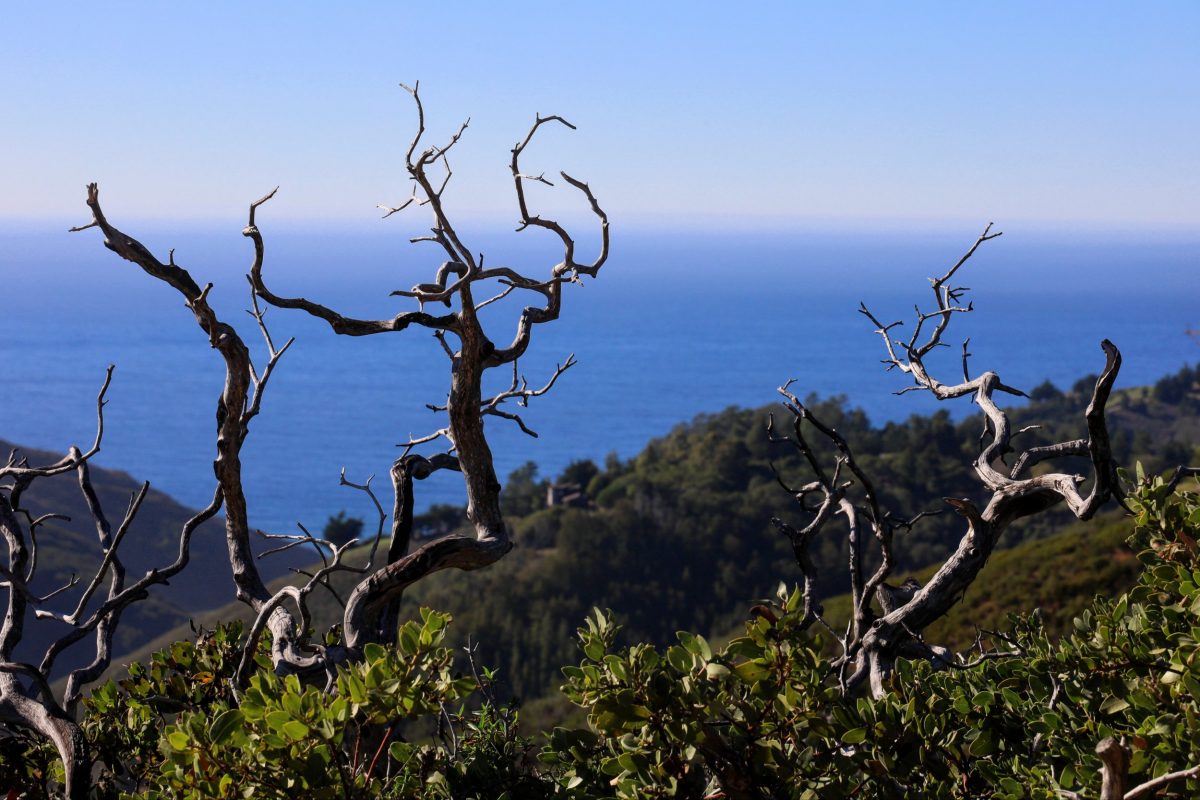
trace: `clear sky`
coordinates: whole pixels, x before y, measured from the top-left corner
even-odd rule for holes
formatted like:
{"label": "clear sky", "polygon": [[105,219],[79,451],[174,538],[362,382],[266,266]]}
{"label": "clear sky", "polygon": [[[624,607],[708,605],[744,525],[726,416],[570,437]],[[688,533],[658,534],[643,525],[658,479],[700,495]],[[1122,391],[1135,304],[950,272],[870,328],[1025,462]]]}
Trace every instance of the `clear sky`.
{"label": "clear sky", "polygon": [[615,219],[628,227],[684,226],[727,227],[1002,219],[1132,228],[1200,229],[1200,3],[1016,2],[994,3],[720,3],[630,2],[392,3],[6,3],[0,35],[0,220],[81,217],[84,182],[100,180],[109,210],[122,218],[241,219],[248,201],[281,183],[272,212],[278,220],[371,221],[375,204],[405,197],[400,162],[415,116],[398,83],[420,80],[433,134],[441,139],[469,115],[472,125],[454,163],[453,206],[483,218],[508,221],[515,215],[506,173],[508,149],[538,113],[563,113],[580,131],[552,130],[530,155],[531,171],[567,169],[590,181]]}

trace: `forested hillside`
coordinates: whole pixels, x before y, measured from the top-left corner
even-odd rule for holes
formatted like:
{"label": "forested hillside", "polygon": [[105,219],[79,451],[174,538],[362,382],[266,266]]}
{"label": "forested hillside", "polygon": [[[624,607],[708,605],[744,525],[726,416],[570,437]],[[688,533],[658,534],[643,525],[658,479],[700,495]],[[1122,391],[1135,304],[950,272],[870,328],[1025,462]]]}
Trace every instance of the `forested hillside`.
{"label": "forested hillside", "polygon": [[[791,498],[777,483],[771,464],[790,485],[805,481],[795,452],[769,442],[764,428],[771,409],[729,409],[680,426],[627,462],[612,461],[588,483],[597,509],[538,509],[514,522],[519,550],[493,569],[469,575],[444,573],[414,589],[408,601],[454,612],[460,634],[471,632],[489,661],[506,673],[518,697],[545,695],[559,679],[559,667],[573,656],[568,635],[593,606],[613,608],[631,641],[669,642],[680,629],[720,634],[737,629],[756,599],[770,595],[779,580],[798,580],[789,543],[771,524],[771,517],[792,515]],[[876,427],[842,397],[812,404],[813,411],[850,441],[863,468],[881,490],[887,508],[903,518],[944,507],[942,497],[978,498],[979,487],[969,468],[978,448],[980,421],[972,416],[955,423],[946,411]],[[1198,371],[1188,369],[1151,387],[1115,394],[1108,411],[1118,463],[1142,460],[1150,472],[1190,461],[1194,453],[1184,442],[1200,441]],[[1014,428],[1040,424],[1023,446],[1073,439],[1083,431],[1082,413],[1095,378],[1085,378],[1065,393],[1045,384],[1031,393],[1035,399],[1013,413]],[[919,521],[897,546],[898,565],[892,583],[944,557],[961,534],[962,519],[953,513],[942,513]],[[1081,536],[1104,526],[1104,519],[1080,526],[1064,510],[1017,523],[1004,545],[1044,538],[1069,526]],[[844,574],[845,539],[831,538],[812,543],[827,595],[847,591]],[[1046,578],[1052,582],[1082,581],[1087,589],[1068,609],[1075,612],[1110,575],[1088,583],[1096,564],[1083,563],[1076,570],[1057,570]],[[482,595],[505,600],[480,605],[471,599]],[[1010,605],[1000,613],[1029,609]],[[986,571],[979,583],[992,583]]]}
{"label": "forested hillside", "polygon": [[[626,462],[610,458],[603,467],[584,462],[573,464],[561,478],[586,482],[593,508],[545,507],[547,486],[530,464],[509,478],[503,496],[518,546],[509,557],[480,572],[441,571],[407,591],[404,608],[412,615],[421,604],[454,614],[453,638],[476,641],[483,662],[499,667],[502,686],[527,702],[554,694],[563,666],[577,658],[572,632],[593,607],[611,607],[630,641],[669,643],[682,628],[722,637],[738,629],[756,600],[771,595],[780,580],[798,580],[789,544],[770,523],[773,516],[789,517],[792,500],[776,480],[772,465],[786,482],[802,482],[803,474],[794,451],[769,442],[765,427],[772,408],[726,410],[682,424]],[[972,604],[933,630],[956,644],[970,639],[971,624],[1000,625],[1008,613],[1043,605],[1050,630],[1058,630],[1098,592],[1113,594],[1136,580],[1136,563],[1121,544],[1127,532],[1116,508],[1090,523],[1075,523],[1068,513],[1047,513],[1014,526],[1004,544],[1028,546],[997,554],[971,591]],[[876,427],[842,397],[812,403],[813,410],[845,436],[893,512],[903,517],[943,507],[942,497],[979,498],[969,466],[978,446],[980,422],[972,416],[956,422],[946,411]],[[1108,413],[1118,463],[1142,462],[1149,473],[1198,458],[1187,442],[1200,441],[1200,369],[1186,368],[1152,386],[1114,393]],[[1011,410],[1014,427],[1043,426],[1023,434],[1025,446],[1074,438],[1083,430],[1082,413],[1094,379],[1089,376],[1065,392],[1046,384],[1032,391],[1030,402]],[[961,533],[962,518],[946,512],[920,520],[898,543],[895,584],[940,559]],[[825,596],[843,593],[845,541],[831,539],[814,541]],[[342,611],[331,593],[313,594],[316,628],[339,621]],[[444,531],[454,512],[440,507],[417,522]],[[205,622],[245,615],[233,605]],[[183,628],[161,638],[158,645],[189,634]],[[334,584],[344,599],[348,581]],[[1081,537],[1089,537],[1089,548],[1077,547]]]}

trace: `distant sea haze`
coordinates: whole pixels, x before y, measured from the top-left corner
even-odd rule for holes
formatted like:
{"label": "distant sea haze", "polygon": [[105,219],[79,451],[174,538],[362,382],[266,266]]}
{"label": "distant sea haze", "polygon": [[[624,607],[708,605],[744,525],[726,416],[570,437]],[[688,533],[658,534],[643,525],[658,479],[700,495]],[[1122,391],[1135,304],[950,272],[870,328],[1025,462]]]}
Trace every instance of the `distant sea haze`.
{"label": "distant sea haze", "polygon": [[[936,409],[938,404],[921,394],[892,395],[909,384],[899,372],[884,372],[882,342],[857,309],[860,299],[883,321],[906,320],[896,334],[907,338],[916,304],[932,309],[928,277],[944,272],[980,232],[966,225],[931,234],[629,234],[616,229],[612,259],[595,281],[566,287],[561,320],[535,328],[532,348],[519,367],[538,386],[573,352],[578,362],[548,394],[517,410],[540,437],[530,438],[504,419],[488,419],[487,428],[500,478],[530,459],[549,477],[575,458],[632,457],[651,439],[700,413],[772,403],[776,387],[791,377],[799,394],[845,395],[878,423]],[[0,229],[0,331],[5,371],[0,387],[0,438],[56,451],[92,441],[96,395],[107,364],[115,364],[100,464],[129,471],[187,504],[200,507],[211,497],[214,415],[224,369],[177,294],[106,251],[94,230],[76,234],[36,229]],[[1185,332],[1200,325],[1200,297],[1194,287],[1200,240],[1180,236],[1056,237],[1011,232],[985,245],[958,276],[976,310],[953,320],[935,367],[943,382],[961,378],[961,341],[970,336],[970,370],[996,370],[1007,383],[1027,390],[1049,378],[1062,389],[1103,366],[1100,339],[1115,341],[1125,357],[1119,387],[1148,383],[1200,357],[1200,343]],[[298,521],[317,529],[338,510],[369,518],[373,511],[362,494],[337,486],[341,468],[355,482],[372,475],[386,508],[391,504],[387,474],[399,443],[442,427],[443,418],[424,407],[445,400],[450,364],[429,332],[419,329],[364,338],[341,337],[298,312],[274,309],[267,316],[275,340],[298,339],[277,369],[242,456],[252,524],[267,530],[291,530]],[[435,250],[408,247],[402,234],[382,230],[357,238],[289,230],[268,237],[267,282],[280,295],[304,294],[355,315],[388,317],[405,307],[387,292],[429,280],[439,261]],[[213,305],[262,356],[260,336],[247,315],[247,243],[234,231],[142,231],[118,222],[163,257],[170,246],[199,283],[214,282]],[[558,256],[549,240],[479,233],[488,260],[546,275]],[[417,506],[464,501],[458,476],[446,473],[417,486]],[[513,336],[520,299],[515,295],[486,309],[491,338],[502,344]],[[974,411],[967,398],[945,405],[957,418]],[[512,375],[498,368],[494,384],[505,385]]]}

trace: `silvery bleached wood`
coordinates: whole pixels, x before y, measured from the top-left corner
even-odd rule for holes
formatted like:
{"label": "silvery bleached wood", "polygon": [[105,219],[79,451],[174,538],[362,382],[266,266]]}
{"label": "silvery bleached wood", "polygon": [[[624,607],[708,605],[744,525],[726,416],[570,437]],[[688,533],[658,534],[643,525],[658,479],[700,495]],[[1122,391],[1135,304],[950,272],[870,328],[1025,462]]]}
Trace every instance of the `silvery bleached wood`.
{"label": "silvery bleached wood", "polygon": [[[563,245],[563,257],[544,278],[531,278],[508,266],[485,266],[483,257],[465,246],[444,209],[442,196],[452,174],[447,157],[470,123],[464,123],[445,145],[418,150],[425,133],[425,116],[417,85],[409,89],[418,113],[418,127],[405,156],[406,169],[414,186],[412,197],[396,208],[384,206],[385,218],[413,204],[428,206],[434,215],[430,234],[411,240],[437,244],[448,258],[436,271],[435,280],[391,295],[415,299],[419,308],[382,321],[349,318],[328,307],[301,297],[283,297],[268,288],[262,276],[264,242],[252,219],[245,233],[255,241],[256,257],[250,276],[257,294],[270,305],[301,310],[324,321],[338,334],[357,336],[405,330],[413,324],[433,330],[451,363],[450,389],[445,405],[429,405],[431,411],[447,413],[447,425],[424,437],[410,438],[391,472],[396,502],[388,564],[365,577],[351,592],[344,611],[345,645],[354,652],[368,642],[389,640],[395,633],[396,607],[406,588],[430,573],[447,568],[471,570],[492,564],[512,548],[500,508],[500,488],[483,425],[486,415],[514,421],[526,434],[535,435],[519,416],[498,407],[509,399],[521,404],[548,391],[561,374],[575,364],[572,356],[558,367],[543,389],[532,390],[518,377],[517,360],[527,351],[534,326],[559,318],[563,285],[596,276],[609,254],[608,220],[588,185],[562,172],[563,179],[583,194],[600,225],[600,251],[591,263],[576,261],[576,242],[559,222],[530,213],[525,191],[526,180],[550,184],[544,177],[522,174],[519,159],[543,124],[554,123],[575,127],[559,116],[537,117],[527,136],[512,149],[510,166],[520,213],[519,230],[536,226],[554,232]],[[476,535],[455,536],[428,543],[410,553],[412,479],[422,479],[438,469],[454,469],[463,475],[467,499],[467,513]],[[477,311],[519,290],[541,295],[541,304],[523,307],[509,346],[498,348],[484,330]],[[486,398],[482,388],[485,371],[512,364],[513,378],[510,388]],[[414,446],[443,439],[450,445],[445,452],[413,461],[411,451]],[[498,294],[476,300],[475,289],[489,281],[504,287]],[[434,315],[424,311],[426,304],[457,305],[457,311]],[[439,183],[429,171],[440,164],[443,174]],[[457,339],[457,349],[446,340],[451,336]]]}
{"label": "silvery bleached wood", "polygon": [[[866,682],[875,698],[884,695],[897,657],[929,658],[947,667],[961,667],[1014,652],[983,652],[971,662],[925,642],[921,631],[946,614],[978,576],[1004,530],[1014,521],[1062,503],[1080,520],[1090,519],[1120,489],[1103,412],[1121,364],[1120,351],[1107,339],[1100,343],[1106,359],[1084,415],[1087,437],[1022,451],[1010,470],[1002,459],[1013,451],[1009,416],[993,401],[996,391],[1023,397],[1023,393],[1004,384],[994,371],[970,377],[966,341],[963,346],[961,383],[945,385],[930,373],[924,359],[939,345],[953,315],[972,312],[973,306],[959,303],[967,290],[949,283],[982,244],[999,236],[989,224],[967,252],[942,277],[930,279],[937,309],[926,313],[917,309],[913,333],[907,341],[890,336],[901,323],[882,324],[864,304],[859,309],[874,324],[886,350],[885,365],[910,376],[914,384],[898,392],[926,390],[942,401],[968,396],[983,410],[982,450],[973,463],[973,471],[992,496],[982,510],[966,498],[946,498],[946,503],[964,518],[966,527],[955,550],[923,587],[913,580],[898,588],[885,584],[895,565],[893,543],[895,531],[909,528],[928,511],[906,521],[882,509],[876,489],[858,464],[844,438],[813,415],[790,390],[790,382],[779,390],[793,419],[792,436],[776,436],[773,419],[767,428],[773,441],[787,441],[802,454],[817,479],[797,490],[784,486],[811,516],[807,525],[799,529],[775,519],[776,525],[790,538],[804,579],[805,624],[823,623],[820,608],[812,596],[814,566],[806,551],[809,543],[834,516],[843,516],[847,526],[852,612],[845,634],[835,634],[843,649],[837,664],[844,692]],[[1089,491],[1081,494],[1082,476],[1052,472],[1030,477],[1020,477],[1035,463],[1066,455],[1087,456],[1093,469]],[[804,436],[807,425],[839,451],[832,474],[825,471]],[[866,531],[875,540],[880,564],[869,578],[862,572]],[[820,496],[818,506],[808,506],[809,496]],[[851,487],[856,486],[859,497],[851,500]]]}
{"label": "silvery bleached wood", "polygon": [[[117,551],[149,491],[146,482],[133,494],[115,534],[93,488],[87,462],[100,450],[104,433],[104,403],[114,368],[109,367],[97,400],[97,432],[92,446],[84,453],[73,446],[63,458],[53,464],[33,468],[14,452],[0,469],[0,532],[8,546],[8,567],[0,567],[0,587],[8,592],[4,621],[0,629],[0,720],[11,730],[29,731],[54,743],[64,766],[64,794],[71,799],[88,796],[91,761],[88,745],[74,717],[83,686],[97,678],[110,664],[113,635],[125,608],[146,598],[151,587],[165,583],[188,566],[190,540],[196,528],[219,512],[219,492],[210,504],[185,522],[178,535],[178,555],[171,564],[151,570],[129,584]],[[63,517],[53,513],[34,518],[22,507],[22,494],[38,480],[75,470],[80,488],[96,528],[102,555],[97,569],[69,613],[54,612],[44,607],[47,601],[75,587],[79,581],[74,576],[67,584],[41,597],[29,589],[38,569],[36,530],[49,519]],[[34,619],[67,626],[67,632],[52,642],[38,665],[12,660],[31,610]],[[55,697],[48,679],[58,655],[90,634],[94,634],[96,652],[91,662],[70,672],[61,698]],[[97,604],[91,603],[107,574],[109,578],[108,591]]]}

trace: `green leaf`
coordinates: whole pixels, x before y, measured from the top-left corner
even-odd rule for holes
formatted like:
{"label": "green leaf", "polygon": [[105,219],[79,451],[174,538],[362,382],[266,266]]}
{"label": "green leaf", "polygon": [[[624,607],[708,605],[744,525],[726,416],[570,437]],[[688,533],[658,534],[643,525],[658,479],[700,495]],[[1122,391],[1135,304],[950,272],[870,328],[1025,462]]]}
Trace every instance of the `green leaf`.
{"label": "green leaf", "polygon": [[972,705],[985,709],[989,708],[993,703],[995,698],[993,692],[986,690],[984,690],[977,693],[972,699]]}
{"label": "green leaf", "polygon": [[978,757],[990,755],[996,748],[996,744],[993,731],[985,729],[979,735],[971,744],[968,751],[973,755]]}
{"label": "green leaf", "polygon": [[605,655],[605,645],[602,639],[598,637],[590,637],[583,645],[584,654],[592,661],[598,661]]}
{"label": "green leaf", "polygon": [[405,742],[395,741],[389,747],[388,751],[391,758],[398,762],[403,763],[409,759],[414,748],[412,744]]}
{"label": "green leaf", "polygon": [[281,731],[284,724],[291,718],[285,711],[274,711],[268,713],[265,718],[267,724],[272,731]]}
{"label": "green leaf", "polygon": [[402,654],[409,655],[415,654],[418,650],[419,644],[419,635],[414,625],[410,623],[403,626],[399,632],[399,647]]}
{"label": "green leaf", "polygon": [[442,612],[433,611],[427,608],[422,608],[421,613],[425,627],[435,632],[443,629],[447,626],[451,619],[450,615]]}
{"label": "green leaf", "polygon": [[712,656],[712,652],[711,648],[702,636],[695,635],[684,631],[677,632],[677,637],[684,648],[689,652],[700,657],[706,661],[711,660]]}
{"label": "green leaf", "polygon": [[1007,776],[1000,779],[999,784],[1003,789],[1014,797],[1023,797],[1026,795],[1025,788],[1022,783],[1011,777]]}
{"label": "green leaf", "polygon": [[1124,699],[1114,696],[1110,696],[1105,700],[1100,709],[1102,713],[1115,714],[1130,708],[1131,704]]}
{"label": "green leaf", "polygon": [[298,741],[306,737],[310,730],[308,726],[301,722],[296,720],[289,720],[282,725],[281,730],[283,735],[294,741]]}
{"label": "green leaf", "polygon": [[611,730],[621,728],[640,727],[651,715],[649,709],[637,703],[631,691],[625,690],[612,697],[604,697],[600,699],[593,705],[592,713],[596,726],[604,730]]}
{"label": "green leaf", "polygon": [[227,709],[219,714],[213,721],[209,733],[212,742],[219,744],[228,740],[244,723],[242,712],[238,709]]}
{"label": "green leaf", "polygon": [[841,740],[844,744],[850,744],[848,745],[858,744],[866,740],[867,733],[866,728],[860,727],[847,731],[842,735]]}
{"label": "green leaf", "polygon": [[628,673],[624,662],[619,656],[613,655],[604,656],[604,663],[612,675],[620,681],[624,682],[628,680]]}
{"label": "green leaf", "polygon": [[667,650],[667,658],[669,663],[676,669],[681,672],[690,672],[693,667],[693,659],[683,647],[673,646]]}
{"label": "green leaf", "polygon": [[759,663],[752,661],[748,661],[736,666],[733,671],[742,680],[748,683],[755,683],[762,680],[770,674],[770,670],[765,666]]}
{"label": "green leaf", "polygon": [[297,694],[290,691],[282,696],[281,701],[284,710],[294,717],[302,717],[303,713],[301,697]]}

